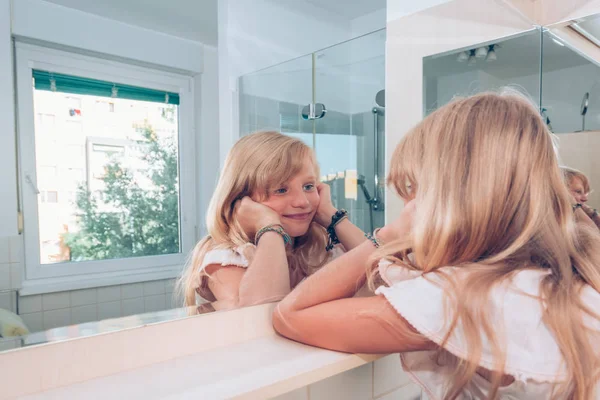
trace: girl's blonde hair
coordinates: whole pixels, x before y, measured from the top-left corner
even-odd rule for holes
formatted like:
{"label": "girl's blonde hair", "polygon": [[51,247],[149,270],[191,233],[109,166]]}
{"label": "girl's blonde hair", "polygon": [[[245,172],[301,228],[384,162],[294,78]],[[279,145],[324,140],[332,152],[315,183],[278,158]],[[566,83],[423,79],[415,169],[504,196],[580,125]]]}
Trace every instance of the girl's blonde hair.
{"label": "girl's blonde hair", "polygon": [[[492,346],[496,366],[492,372],[490,398],[495,398],[504,372],[505,360],[502,331],[489,317],[488,301],[491,288],[508,279],[512,274],[525,269],[540,269],[549,271],[541,283],[541,292],[544,305],[544,322],[553,333],[562,354],[569,379],[555,390],[554,396],[583,400],[591,398],[599,375],[600,363],[590,329],[583,323],[583,318],[599,316],[580,300],[579,293],[587,285],[600,292],[600,236],[597,231],[575,222],[569,194],[559,168],[550,133],[536,108],[521,95],[510,93],[486,93],[456,100],[432,113],[408,133],[396,148],[391,161],[388,183],[406,200],[415,198],[416,209],[411,232],[408,237],[383,246],[373,260],[387,257],[402,266],[441,276],[445,282],[446,314],[451,326],[444,343],[455,329],[461,329],[467,340],[469,358],[457,363],[447,393],[447,399],[456,399],[476,372],[484,341]],[[460,283],[438,269],[447,266],[469,268],[469,274]],[[374,262],[370,277],[371,287],[378,277]],[[440,346],[440,357],[445,354]]]}
{"label": "girl's blonde hair", "polygon": [[561,167],[564,177],[566,185],[571,185],[572,180],[576,178],[581,180],[585,193],[590,193],[590,185],[587,176],[580,171],[572,168],[566,167]]}
{"label": "girl's blonde hair", "polygon": [[[206,275],[200,268],[206,252],[215,248],[232,249],[254,241],[249,238],[234,217],[235,202],[246,196],[256,196],[261,200],[266,200],[271,191],[299,173],[308,159],[314,167],[315,178],[319,179],[319,167],[313,150],[300,140],[277,132],[267,131],[248,135],[240,139],[231,149],[225,161],[223,169],[207,210],[206,220],[208,235],[197,243],[189,258],[185,271],[178,283],[178,292],[184,299],[184,306],[196,306],[196,293],[198,289],[208,301],[214,301],[206,287]],[[296,238],[294,247],[288,250],[288,262],[291,270],[298,270],[307,276],[326,261],[326,230],[319,225],[313,222],[305,236]]]}

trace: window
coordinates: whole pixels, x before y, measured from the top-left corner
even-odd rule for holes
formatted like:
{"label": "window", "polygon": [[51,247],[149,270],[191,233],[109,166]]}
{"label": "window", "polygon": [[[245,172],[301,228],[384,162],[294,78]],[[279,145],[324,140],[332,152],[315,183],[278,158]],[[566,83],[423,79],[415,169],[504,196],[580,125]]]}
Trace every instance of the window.
{"label": "window", "polygon": [[48,290],[66,290],[94,286],[167,278],[176,276],[195,241],[194,169],[192,124],[193,120],[191,86],[188,77],[79,56],[26,44],[17,43],[17,85],[19,104],[19,135],[23,201],[26,274],[23,286],[26,293],[42,293]]}

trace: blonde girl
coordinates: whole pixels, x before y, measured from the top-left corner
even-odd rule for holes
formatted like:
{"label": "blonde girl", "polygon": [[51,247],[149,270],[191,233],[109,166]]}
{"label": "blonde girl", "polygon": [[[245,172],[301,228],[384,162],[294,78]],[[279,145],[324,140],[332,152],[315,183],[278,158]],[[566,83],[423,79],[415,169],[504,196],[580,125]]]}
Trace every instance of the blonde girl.
{"label": "blonde girl", "polygon": [[[274,327],[284,336],[312,345],[347,352],[400,353],[403,367],[432,399],[598,399],[600,332],[600,233],[594,228],[575,220],[569,192],[563,182],[550,135],[537,109],[518,95],[486,93],[454,101],[431,114],[404,137],[392,156],[388,181],[407,204],[398,219],[382,228],[375,237],[325,266],[299,286],[279,304],[274,313]],[[372,285],[380,285],[373,298],[351,298],[355,287],[368,278]]]}
{"label": "blonde girl", "polygon": [[[208,235],[197,244],[179,284],[186,306],[196,306],[198,295],[205,300],[217,303],[219,309],[246,306],[279,300],[302,280],[340,252],[340,246],[331,249],[333,244],[339,243],[348,250],[365,240],[362,231],[351,223],[344,212],[336,210],[330,201],[329,186],[319,183],[319,170],[313,150],[300,140],[275,132],[260,132],[243,137],[233,147],[229,153],[208,209],[206,219]],[[330,241],[330,251],[325,250]]]}

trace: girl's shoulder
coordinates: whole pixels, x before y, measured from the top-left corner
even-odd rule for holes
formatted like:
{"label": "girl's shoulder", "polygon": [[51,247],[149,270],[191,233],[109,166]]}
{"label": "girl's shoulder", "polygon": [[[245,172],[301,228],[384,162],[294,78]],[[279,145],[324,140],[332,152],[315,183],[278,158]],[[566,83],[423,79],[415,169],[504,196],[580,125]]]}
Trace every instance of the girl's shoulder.
{"label": "girl's shoulder", "polygon": [[201,264],[200,269],[201,271],[209,265],[234,266],[245,268],[248,267],[254,255],[256,248],[256,246],[251,243],[247,243],[247,244],[240,246],[223,245],[215,244],[206,253]]}

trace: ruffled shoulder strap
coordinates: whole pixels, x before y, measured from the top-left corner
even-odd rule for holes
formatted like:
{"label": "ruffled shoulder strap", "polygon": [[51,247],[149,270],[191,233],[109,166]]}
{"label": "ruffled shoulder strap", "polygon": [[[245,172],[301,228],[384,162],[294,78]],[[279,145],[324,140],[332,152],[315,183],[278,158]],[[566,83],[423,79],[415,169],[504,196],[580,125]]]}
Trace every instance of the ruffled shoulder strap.
{"label": "ruffled shoulder strap", "polygon": [[202,271],[209,265],[234,266],[245,268],[248,267],[254,254],[255,248],[253,244],[249,243],[246,245],[233,248],[216,248],[208,251],[205,255],[201,264],[200,271]]}

